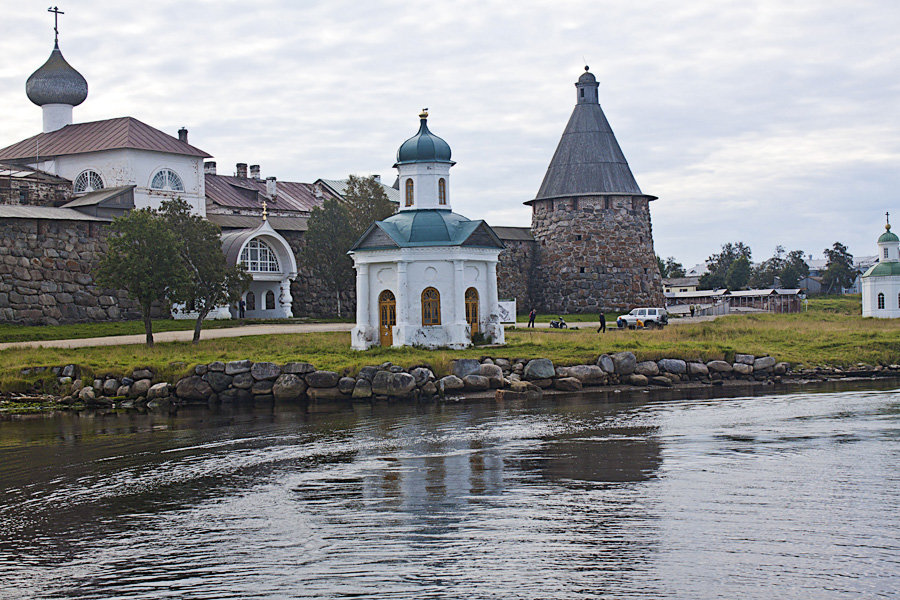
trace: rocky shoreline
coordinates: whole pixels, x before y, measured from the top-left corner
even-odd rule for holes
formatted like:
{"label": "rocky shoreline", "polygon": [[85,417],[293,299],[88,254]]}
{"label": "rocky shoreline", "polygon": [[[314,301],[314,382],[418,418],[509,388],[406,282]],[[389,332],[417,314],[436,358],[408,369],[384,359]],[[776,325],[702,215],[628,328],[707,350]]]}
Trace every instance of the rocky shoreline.
{"label": "rocky shoreline", "polygon": [[322,370],[307,362],[293,362],[282,365],[244,360],[196,365],[189,374],[173,382],[161,380],[151,368],[135,369],[129,377],[110,376],[85,380],[78,365],[24,368],[22,376],[46,374],[55,377],[59,394],[46,394],[35,388],[30,393],[10,394],[0,398],[0,404],[34,404],[50,410],[71,407],[137,408],[151,410],[175,410],[183,406],[301,402],[342,401],[365,403],[383,401],[459,401],[467,398],[538,399],[545,393],[568,393],[609,389],[660,389],[678,387],[712,387],[742,383],[769,385],[781,383],[811,383],[837,379],[900,377],[900,365],[857,365],[851,368],[823,367],[812,369],[792,369],[790,364],[776,361],[773,357],[736,354],[732,363],[720,360],[704,362],[667,358],[654,361],[638,361],[632,352],[599,355],[594,364],[556,366],[548,359],[492,358],[454,360],[449,375],[438,378],[427,363],[406,369],[389,363],[364,367],[354,374]]}

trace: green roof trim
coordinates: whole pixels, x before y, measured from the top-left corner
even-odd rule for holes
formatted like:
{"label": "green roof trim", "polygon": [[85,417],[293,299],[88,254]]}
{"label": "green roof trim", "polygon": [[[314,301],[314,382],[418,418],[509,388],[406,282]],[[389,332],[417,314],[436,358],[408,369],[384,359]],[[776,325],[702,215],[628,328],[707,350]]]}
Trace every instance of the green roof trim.
{"label": "green roof trim", "polygon": [[878,243],[893,242],[900,242],[900,238],[895,234],[889,230],[884,233],[878,238]]}
{"label": "green roof trim", "polygon": [[863,278],[870,277],[895,276],[900,276],[900,262],[894,261],[889,262],[881,262],[868,269],[862,276]]}
{"label": "green roof trim", "polygon": [[[482,237],[483,243],[465,244],[471,246],[493,248],[504,248],[503,242],[483,220],[472,221],[447,209],[422,209],[402,211],[382,221],[374,223],[353,246],[350,250],[442,246],[461,246],[480,228],[487,233],[486,237]],[[385,234],[395,245],[389,245],[383,235],[379,235],[376,230]]]}

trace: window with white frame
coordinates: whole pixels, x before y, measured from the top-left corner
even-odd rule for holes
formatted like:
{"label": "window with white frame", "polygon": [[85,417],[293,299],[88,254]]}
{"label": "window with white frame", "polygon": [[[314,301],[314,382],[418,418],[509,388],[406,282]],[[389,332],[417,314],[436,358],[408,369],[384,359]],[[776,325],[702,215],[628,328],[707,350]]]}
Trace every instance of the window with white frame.
{"label": "window with white frame", "polygon": [[247,243],[241,253],[240,261],[246,268],[249,272],[280,272],[277,257],[273,250],[263,241],[255,239]]}
{"label": "window with white frame", "polygon": [[84,171],[77,176],[73,185],[74,193],[86,193],[96,191],[104,188],[104,184],[102,179],[98,172],[89,169]]}
{"label": "window with white frame", "polygon": [[879,293],[877,296],[877,308],[881,310],[885,309],[885,297],[883,293]]}
{"label": "window with white frame", "polygon": [[155,173],[151,181],[151,189],[165,191],[184,191],[183,183],[179,175],[170,169],[164,168]]}

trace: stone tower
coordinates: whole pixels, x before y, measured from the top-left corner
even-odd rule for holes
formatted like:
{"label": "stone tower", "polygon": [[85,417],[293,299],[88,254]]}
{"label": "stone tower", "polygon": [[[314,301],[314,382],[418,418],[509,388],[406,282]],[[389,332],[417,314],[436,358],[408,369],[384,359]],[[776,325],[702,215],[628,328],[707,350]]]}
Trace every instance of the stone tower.
{"label": "stone tower", "polygon": [[649,204],[656,197],[643,194],[637,184],[598,101],[598,83],[586,66],[576,85],[577,102],[535,198],[525,203],[532,206],[532,229],[539,261],[534,300],[542,312],[590,312],[599,310],[625,310],[637,306],[664,306],[661,280],[654,254]]}

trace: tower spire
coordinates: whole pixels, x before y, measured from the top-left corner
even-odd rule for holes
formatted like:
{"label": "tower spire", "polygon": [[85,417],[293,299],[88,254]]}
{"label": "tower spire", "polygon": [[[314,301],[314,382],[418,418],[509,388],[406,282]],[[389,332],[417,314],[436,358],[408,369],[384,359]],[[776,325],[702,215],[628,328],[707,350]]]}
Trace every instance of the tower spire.
{"label": "tower spire", "polygon": [[59,10],[57,6],[54,6],[47,9],[48,11],[54,13],[54,22],[55,44],[58,44],[58,16],[61,14],[65,14],[63,11]]}

